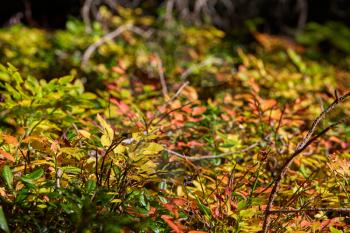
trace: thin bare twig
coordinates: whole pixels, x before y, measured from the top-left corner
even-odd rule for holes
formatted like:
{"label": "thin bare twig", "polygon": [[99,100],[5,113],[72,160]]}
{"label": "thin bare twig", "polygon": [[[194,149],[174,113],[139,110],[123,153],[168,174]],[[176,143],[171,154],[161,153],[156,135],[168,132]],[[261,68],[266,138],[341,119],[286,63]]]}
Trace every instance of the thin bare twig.
{"label": "thin bare twig", "polygon": [[155,126],[157,125],[162,121],[168,116],[172,113],[185,107],[186,106],[193,104],[191,103],[193,102],[188,102],[186,103],[181,106],[170,110],[170,111],[163,113],[158,116],[160,117],[154,124],[153,121],[157,118],[153,118],[148,125],[151,125],[153,122],[154,127]]}
{"label": "thin bare twig", "polygon": [[303,152],[310,144],[323,135],[331,129],[344,122],[346,120],[344,119],[333,124],[332,124],[324,129],[319,133],[317,135],[313,136],[315,132],[316,128],[321,121],[321,120],[325,118],[326,114],[333,110],[338,104],[346,100],[350,95],[350,91],[344,95],[338,98],[329,106],[314,120],[311,128],[303,139],[298,145],[295,150],[293,154],[292,153],[282,167],[278,175],[274,181],[274,185],[270,194],[267,206],[265,212],[263,227],[262,233],[267,233],[269,229],[270,222],[270,218],[271,210],[282,180],[286,173],[289,167],[297,156]]}
{"label": "thin bare twig", "polygon": [[172,101],[173,101],[180,95],[183,90],[189,83],[188,81],[187,81],[183,83],[180,87],[175,94],[176,95],[173,95],[171,99],[165,103],[165,106],[169,105]]}
{"label": "thin bare twig", "polygon": [[299,15],[297,24],[297,28],[299,31],[303,29],[307,21],[308,13],[308,1],[306,0],[298,0],[297,2],[297,6],[299,11]]}
{"label": "thin bare twig", "polygon": [[191,73],[197,69],[199,69],[206,66],[214,64],[221,64],[222,61],[221,60],[217,58],[209,57],[200,63],[189,67],[189,68],[182,73],[180,78],[181,80],[185,80]]}
{"label": "thin bare twig", "polygon": [[173,11],[175,0],[167,0],[166,3],[166,11],[164,19],[165,19],[165,22],[171,22],[173,19]]}
{"label": "thin bare twig", "polygon": [[163,96],[167,99],[169,98],[168,94],[168,90],[167,85],[165,79],[164,73],[164,69],[163,64],[159,56],[160,55],[156,55],[157,59],[158,73],[159,73],[160,81],[161,83]]}
{"label": "thin bare twig", "polygon": [[81,10],[81,15],[83,19],[85,26],[85,32],[87,33],[91,33],[92,30],[91,27],[90,12],[91,6],[94,0],[85,0],[85,1]]}
{"label": "thin bare twig", "polygon": [[263,226],[263,233],[267,233],[269,229],[270,221],[270,215],[273,204],[274,201],[277,195],[281,182],[287,171],[289,167],[297,156],[303,152],[310,144],[323,135],[331,129],[335,127],[341,123],[345,121],[343,120],[340,121],[333,124],[332,124],[313,137],[308,140],[308,141],[302,148],[298,149],[290,156],[282,167],[279,173],[274,181],[274,185],[271,191],[268,202],[267,207],[265,211],[265,214]]}
{"label": "thin bare twig", "polygon": [[348,213],[350,212],[350,208],[308,208],[306,209],[286,209],[274,210],[270,210],[270,213],[291,213],[308,212],[315,212],[322,211],[331,212]]}
{"label": "thin bare twig", "polygon": [[326,114],[327,114],[334,109],[337,105],[341,103],[350,96],[350,92],[349,92],[344,95],[340,97],[335,99],[333,103],[327,108],[321,112],[321,113],[314,121],[311,127],[311,128],[301,143],[299,143],[296,150],[298,150],[304,146],[310,139],[314,133],[316,128],[321,121],[325,118]]}
{"label": "thin bare twig", "polygon": [[198,157],[194,157],[188,156],[178,153],[178,152],[167,149],[165,149],[165,151],[178,157],[192,161],[196,161],[200,160],[211,159],[223,158],[228,156],[236,154],[240,154],[248,151],[259,145],[262,141],[266,141],[271,136],[269,135],[266,137],[261,141],[259,141],[241,150],[224,153],[216,155],[205,155]]}
{"label": "thin bare twig", "polygon": [[[187,80],[186,82],[182,84],[175,94],[175,95],[172,96],[171,99],[169,99],[166,103],[161,106],[161,108],[163,108],[167,107],[171,103],[180,95],[183,90],[189,83]],[[156,118],[161,116],[162,114],[164,115],[164,113],[163,113],[162,112],[158,110],[154,117],[153,117],[147,125],[151,125]],[[165,116],[169,114],[171,112],[167,112],[166,114],[165,112]],[[159,123],[161,121],[157,121],[157,123],[155,125]],[[180,110],[183,107],[185,106],[181,106]]]}
{"label": "thin bare twig", "polygon": [[88,61],[96,49],[108,41],[112,40],[117,37],[121,34],[126,31],[131,31],[135,33],[145,37],[149,37],[151,35],[152,31],[145,31],[139,28],[129,24],[126,24],[119,27],[115,30],[102,36],[99,40],[89,46],[84,53],[82,58],[81,67],[83,68],[87,65]]}

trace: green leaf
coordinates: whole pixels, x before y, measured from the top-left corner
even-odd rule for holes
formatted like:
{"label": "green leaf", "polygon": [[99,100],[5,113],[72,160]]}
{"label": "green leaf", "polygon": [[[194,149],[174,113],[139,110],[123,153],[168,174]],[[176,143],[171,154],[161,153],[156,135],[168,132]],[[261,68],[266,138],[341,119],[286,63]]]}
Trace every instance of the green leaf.
{"label": "green leaf", "polygon": [[306,70],[306,66],[304,62],[303,62],[301,58],[294,50],[290,49],[288,49],[287,52],[288,55],[292,61],[297,67],[301,72],[305,72]]}
{"label": "green leaf", "polygon": [[89,180],[88,182],[87,180],[86,186],[85,188],[88,193],[90,193],[96,189],[96,182],[93,180]]}
{"label": "green leaf", "polygon": [[237,209],[240,210],[246,207],[246,201],[244,200],[240,200],[242,201],[239,201],[237,205]]}
{"label": "green leaf", "polygon": [[35,181],[32,179],[31,179],[24,177],[20,177],[20,180],[27,185],[29,185],[29,187],[33,187],[31,186],[35,185]]}
{"label": "green leaf", "polygon": [[10,233],[10,232],[7,222],[2,206],[0,206],[0,229],[6,232],[6,233]]}
{"label": "green leaf", "polygon": [[43,177],[44,171],[42,168],[40,168],[36,170],[31,173],[26,175],[25,178],[35,180],[39,179],[42,175]]}
{"label": "green leaf", "polygon": [[58,82],[59,84],[64,85],[70,83],[74,78],[74,76],[70,75],[62,77],[58,80]]}
{"label": "green leaf", "polygon": [[239,215],[244,218],[249,218],[253,217],[256,213],[256,210],[253,208],[249,208],[251,209],[241,210],[239,213]]}
{"label": "green leaf", "polygon": [[81,169],[76,167],[70,166],[64,166],[66,167],[61,167],[62,171],[66,173],[75,174],[79,174],[81,173]]}
{"label": "green leaf", "polygon": [[13,187],[13,174],[10,167],[8,165],[4,166],[4,167],[2,171],[2,176],[4,179],[6,183],[10,190],[11,189],[12,191]]}
{"label": "green leaf", "polygon": [[142,192],[139,197],[139,203],[144,207],[148,206],[147,205],[147,203],[144,193]]}
{"label": "green leaf", "polygon": [[195,196],[197,203],[201,212],[207,216],[210,216],[211,214],[210,209],[203,204],[201,202],[197,196]]}

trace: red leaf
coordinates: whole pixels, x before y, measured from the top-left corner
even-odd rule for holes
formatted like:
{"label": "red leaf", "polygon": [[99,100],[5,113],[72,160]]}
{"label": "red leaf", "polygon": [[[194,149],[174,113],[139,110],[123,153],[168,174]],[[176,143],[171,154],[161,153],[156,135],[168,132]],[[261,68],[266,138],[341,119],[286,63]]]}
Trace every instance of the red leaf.
{"label": "red leaf", "polygon": [[151,207],[147,214],[150,216],[154,215],[156,213],[157,209],[155,207]]}

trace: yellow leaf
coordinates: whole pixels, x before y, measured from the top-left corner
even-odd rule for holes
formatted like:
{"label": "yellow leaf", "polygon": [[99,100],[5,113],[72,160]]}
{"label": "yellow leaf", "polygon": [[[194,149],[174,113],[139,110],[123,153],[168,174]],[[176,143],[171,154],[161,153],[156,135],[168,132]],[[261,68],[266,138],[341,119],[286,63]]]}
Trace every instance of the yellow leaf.
{"label": "yellow leaf", "polygon": [[203,191],[201,190],[205,191],[204,190],[202,190],[206,188],[198,182],[199,181],[193,180],[192,182],[194,186],[195,186],[198,191]]}
{"label": "yellow leaf", "polygon": [[114,199],[110,202],[115,203],[119,203],[123,201],[120,199]]}
{"label": "yellow leaf", "polygon": [[110,125],[98,114],[97,115],[97,119],[100,124],[102,128],[102,132],[103,134],[101,138],[101,142],[103,146],[108,147],[110,146],[113,140],[114,134],[114,132]]}
{"label": "yellow leaf", "polygon": [[163,150],[163,146],[159,144],[152,142],[148,144],[144,149],[143,154],[145,155],[149,155],[156,154]]}
{"label": "yellow leaf", "polygon": [[120,144],[113,150],[115,154],[123,154],[126,148],[124,148],[126,147],[121,144]]}
{"label": "yellow leaf", "polygon": [[185,193],[182,186],[178,185],[180,186],[177,186],[177,191],[176,189],[177,196],[181,197],[185,196]]}
{"label": "yellow leaf", "polygon": [[101,144],[105,147],[109,147],[111,145],[112,141],[112,140],[109,136],[104,134],[104,135],[101,136]]}
{"label": "yellow leaf", "polygon": [[89,139],[91,135],[88,131],[84,130],[79,130],[79,133],[85,138]]}
{"label": "yellow leaf", "polygon": [[248,209],[242,210],[239,212],[239,215],[243,218],[250,218],[254,216],[257,212],[257,210],[253,208]]}
{"label": "yellow leaf", "polygon": [[148,161],[141,166],[140,169],[141,170],[145,172],[154,172],[155,167],[156,169],[156,164],[150,160]]}
{"label": "yellow leaf", "polygon": [[36,206],[40,208],[42,209],[47,208],[47,205],[43,204],[40,204]]}

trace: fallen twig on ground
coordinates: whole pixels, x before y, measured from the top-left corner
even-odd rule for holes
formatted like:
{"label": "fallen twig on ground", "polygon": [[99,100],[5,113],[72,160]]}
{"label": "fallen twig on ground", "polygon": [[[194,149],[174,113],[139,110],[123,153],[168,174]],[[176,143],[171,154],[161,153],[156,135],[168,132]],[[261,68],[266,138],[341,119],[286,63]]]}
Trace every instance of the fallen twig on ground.
{"label": "fallen twig on ground", "polygon": [[270,137],[270,135],[264,138],[264,139],[253,144],[241,150],[229,152],[224,153],[216,155],[206,155],[195,157],[188,156],[178,153],[178,152],[167,149],[165,149],[165,151],[178,157],[193,161],[203,160],[208,159],[212,159],[223,158],[232,155],[236,154],[240,154],[248,151],[254,148],[259,145],[262,141],[265,141],[269,139]]}
{"label": "fallen twig on ground", "polygon": [[270,213],[291,213],[308,212],[320,212],[318,211],[331,212],[348,213],[350,212],[350,208],[309,208],[307,209],[284,209],[274,210],[270,210]]}
{"label": "fallen twig on ground", "polygon": [[119,27],[115,30],[111,32],[106,34],[97,41],[89,46],[84,53],[82,59],[81,66],[82,68],[86,67],[87,64],[91,56],[98,47],[102,45],[108,41],[113,39],[117,37],[121,34],[126,31],[131,31],[135,33],[145,37],[149,37],[152,32],[150,31],[145,31],[138,27],[128,24]]}

